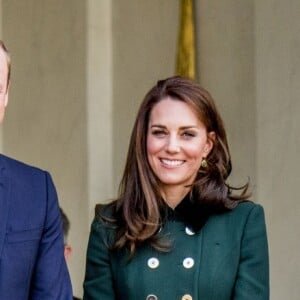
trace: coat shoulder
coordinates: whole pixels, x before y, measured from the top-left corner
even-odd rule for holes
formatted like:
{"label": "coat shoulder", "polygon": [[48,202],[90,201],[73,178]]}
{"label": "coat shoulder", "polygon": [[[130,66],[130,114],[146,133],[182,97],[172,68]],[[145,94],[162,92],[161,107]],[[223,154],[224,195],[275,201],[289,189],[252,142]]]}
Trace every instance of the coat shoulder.
{"label": "coat shoulder", "polygon": [[230,212],[233,215],[242,218],[248,218],[249,215],[258,213],[260,214],[264,214],[264,210],[262,206],[262,205],[250,201],[246,201],[238,204],[237,207]]}
{"label": "coat shoulder", "polygon": [[116,211],[116,201],[111,201],[113,202],[102,204],[97,204],[95,207],[95,219],[100,220],[104,218],[112,219],[115,217]]}
{"label": "coat shoulder", "polygon": [[230,211],[212,216],[209,220],[205,227],[208,231],[219,231],[225,234],[224,229],[227,233],[232,232],[238,232],[242,233],[244,229],[250,225],[254,227],[264,225],[265,222],[264,211],[263,207],[259,204],[254,203],[249,201],[245,202],[240,202],[235,208]]}
{"label": "coat shoulder", "polygon": [[20,161],[1,154],[0,155],[0,166],[3,170],[9,174],[13,174],[16,173],[19,175],[17,176],[22,175],[26,176],[31,175],[41,175],[45,173],[45,171],[39,168],[30,165]]}
{"label": "coat shoulder", "polygon": [[112,202],[104,204],[97,204],[95,207],[95,215],[94,219],[92,223],[92,228],[97,231],[100,231],[104,230],[104,231],[116,229],[117,225],[117,221],[116,205],[116,201],[112,201]]}

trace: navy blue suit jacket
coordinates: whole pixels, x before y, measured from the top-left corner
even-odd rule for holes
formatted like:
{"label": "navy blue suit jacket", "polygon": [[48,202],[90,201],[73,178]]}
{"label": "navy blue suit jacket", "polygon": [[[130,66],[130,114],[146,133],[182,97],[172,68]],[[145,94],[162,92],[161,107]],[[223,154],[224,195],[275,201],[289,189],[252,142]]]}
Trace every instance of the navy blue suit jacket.
{"label": "navy blue suit jacket", "polygon": [[72,299],[72,292],[70,280],[64,257],[64,250],[61,220],[56,191],[49,173],[14,160],[0,154],[0,300],[68,300]]}

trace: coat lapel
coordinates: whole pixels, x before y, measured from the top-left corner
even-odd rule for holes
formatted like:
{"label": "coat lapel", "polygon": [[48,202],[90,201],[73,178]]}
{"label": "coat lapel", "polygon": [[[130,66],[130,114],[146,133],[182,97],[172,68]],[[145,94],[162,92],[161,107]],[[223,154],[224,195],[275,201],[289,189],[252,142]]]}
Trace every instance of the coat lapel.
{"label": "coat lapel", "polygon": [[9,199],[10,185],[10,181],[8,177],[6,176],[4,160],[6,159],[1,155],[0,156],[0,260],[2,256],[2,252],[4,244],[6,232],[8,215]]}
{"label": "coat lapel", "polygon": [[[231,294],[235,279],[239,258],[239,251],[238,253],[240,239],[235,235],[235,224],[232,224],[229,217],[230,212],[222,214],[211,216],[202,231],[203,236],[202,239],[202,251],[201,259],[202,273],[200,270],[199,289],[202,295],[199,295],[199,299],[207,299],[211,300],[226,299],[231,299]],[[220,290],[222,294],[220,297]]]}

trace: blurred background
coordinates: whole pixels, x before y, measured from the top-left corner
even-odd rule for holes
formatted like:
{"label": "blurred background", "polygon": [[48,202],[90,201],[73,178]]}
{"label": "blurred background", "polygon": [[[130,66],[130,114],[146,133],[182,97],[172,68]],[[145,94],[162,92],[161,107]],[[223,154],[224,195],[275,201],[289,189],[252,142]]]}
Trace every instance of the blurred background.
{"label": "blurred background", "polygon": [[[130,133],[138,106],[145,94],[158,80],[174,74],[180,21],[180,0],[25,0],[0,0],[0,34],[10,51],[12,58],[12,77],[9,103],[4,124],[0,130],[0,152],[50,171],[56,185],[61,205],[71,222],[69,242],[73,247],[73,254],[68,264],[75,294],[82,297],[82,283],[84,275],[86,246],[95,204],[115,197],[123,170]],[[229,138],[233,163],[233,173],[229,181],[236,185],[245,183],[249,179],[254,192],[253,200],[264,205],[267,222],[270,252],[271,282],[271,300],[298,300],[300,292],[300,206],[299,195],[300,139],[299,135],[300,95],[300,1],[296,0],[226,0],[218,1],[194,0],[196,78],[214,97],[224,119]]]}

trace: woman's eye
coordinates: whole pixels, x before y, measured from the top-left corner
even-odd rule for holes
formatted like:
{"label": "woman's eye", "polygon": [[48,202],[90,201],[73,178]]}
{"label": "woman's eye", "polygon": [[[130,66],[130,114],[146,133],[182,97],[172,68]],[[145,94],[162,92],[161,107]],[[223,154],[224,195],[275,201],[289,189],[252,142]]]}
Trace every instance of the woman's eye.
{"label": "woman's eye", "polygon": [[189,138],[194,137],[197,135],[193,132],[185,132],[181,135],[183,135],[183,137]]}
{"label": "woman's eye", "polygon": [[154,135],[160,137],[166,135],[166,132],[162,130],[154,130],[153,132],[152,130],[152,135]]}

